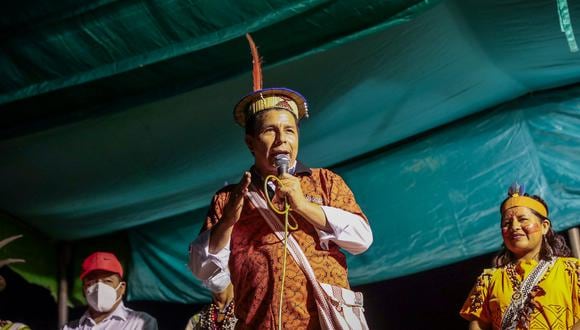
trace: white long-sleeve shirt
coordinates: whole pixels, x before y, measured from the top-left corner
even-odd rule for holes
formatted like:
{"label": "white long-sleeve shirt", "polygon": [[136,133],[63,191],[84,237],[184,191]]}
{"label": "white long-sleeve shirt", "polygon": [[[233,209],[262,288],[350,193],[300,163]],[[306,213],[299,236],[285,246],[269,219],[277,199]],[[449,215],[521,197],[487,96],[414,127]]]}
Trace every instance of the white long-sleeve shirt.
{"label": "white long-sleeve shirt", "polygon": [[[367,250],[372,243],[373,237],[369,224],[361,217],[357,215],[338,208],[327,206],[321,206],[332,232],[326,232],[321,230],[317,230],[322,248],[328,250],[329,241],[332,241],[340,247],[352,254],[359,254]],[[189,266],[193,274],[202,281],[205,286],[212,292],[221,292],[230,284],[230,274],[228,266],[230,251],[229,241],[223,249],[214,253],[209,253],[209,242],[211,230],[207,230],[199,235],[190,245],[189,252]]]}
{"label": "white long-sleeve shirt", "polygon": [[141,330],[157,330],[158,327],[156,319],[144,312],[135,311],[124,306],[122,301],[111,314],[97,324],[90,316],[88,311],[79,319],[68,323],[60,330]]}

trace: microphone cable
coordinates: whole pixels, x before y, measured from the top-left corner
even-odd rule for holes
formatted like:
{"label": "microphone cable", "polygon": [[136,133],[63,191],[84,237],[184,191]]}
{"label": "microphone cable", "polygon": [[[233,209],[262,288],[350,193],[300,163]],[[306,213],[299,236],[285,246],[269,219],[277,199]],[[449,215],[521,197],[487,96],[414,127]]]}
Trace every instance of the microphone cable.
{"label": "microphone cable", "polygon": [[284,209],[282,210],[279,209],[274,205],[269,197],[268,190],[268,183],[271,179],[274,183],[274,181],[281,182],[278,177],[273,175],[269,175],[264,182],[264,194],[269,205],[272,210],[276,213],[284,216],[284,240],[283,242],[284,246],[283,259],[282,274],[278,316],[278,329],[281,330],[282,328],[282,306],[284,294],[285,284],[285,277],[287,262],[287,241],[289,233],[289,229],[291,230],[295,230],[298,228],[298,224],[296,223],[292,226],[290,225],[288,220],[291,209],[289,204],[288,204],[285,196],[284,201]]}

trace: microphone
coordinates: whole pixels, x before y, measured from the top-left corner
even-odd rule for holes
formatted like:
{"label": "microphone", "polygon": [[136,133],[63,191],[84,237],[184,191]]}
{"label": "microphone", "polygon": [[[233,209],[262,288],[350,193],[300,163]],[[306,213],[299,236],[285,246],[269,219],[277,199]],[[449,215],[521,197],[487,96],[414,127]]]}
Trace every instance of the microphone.
{"label": "microphone", "polygon": [[275,165],[277,169],[278,175],[279,176],[280,176],[285,173],[288,173],[289,166],[290,160],[289,156],[286,154],[279,154],[275,156]]}

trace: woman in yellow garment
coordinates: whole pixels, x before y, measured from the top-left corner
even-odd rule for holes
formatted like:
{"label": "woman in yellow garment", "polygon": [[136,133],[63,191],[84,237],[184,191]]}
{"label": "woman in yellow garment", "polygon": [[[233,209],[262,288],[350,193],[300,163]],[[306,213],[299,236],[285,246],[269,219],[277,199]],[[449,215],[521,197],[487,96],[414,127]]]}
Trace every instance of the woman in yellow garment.
{"label": "woman in yellow garment", "polygon": [[[461,316],[470,321],[469,330],[488,329],[580,329],[580,285],[579,280],[580,260],[569,257],[571,251],[566,245],[564,238],[553,231],[549,218],[547,205],[540,197],[526,195],[521,186],[513,185],[508,192],[508,196],[501,205],[501,230],[504,244],[502,250],[494,259],[494,268],[486,269],[477,279],[476,283],[460,311]],[[515,320],[510,328],[508,322],[502,326],[502,319],[512,300],[514,293],[518,292],[521,284],[542,260],[553,261],[544,273],[538,276],[539,280],[523,299],[523,307],[515,310]]]}

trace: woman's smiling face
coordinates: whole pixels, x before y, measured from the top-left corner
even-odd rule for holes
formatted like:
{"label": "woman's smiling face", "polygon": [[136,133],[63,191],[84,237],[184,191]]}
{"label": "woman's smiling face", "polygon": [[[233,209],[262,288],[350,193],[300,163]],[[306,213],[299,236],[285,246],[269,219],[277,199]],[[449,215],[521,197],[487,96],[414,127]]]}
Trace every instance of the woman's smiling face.
{"label": "woman's smiling face", "polygon": [[507,248],[519,259],[525,257],[534,257],[539,254],[542,246],[543,237],[548,231],[550,227],[550,222],[539,217],[526,207],[518,206],[509,209],[505,211],[502,217],[501,227],[503,240]]}

